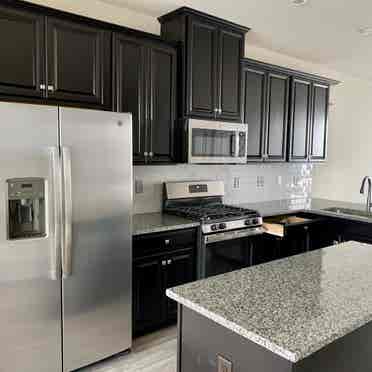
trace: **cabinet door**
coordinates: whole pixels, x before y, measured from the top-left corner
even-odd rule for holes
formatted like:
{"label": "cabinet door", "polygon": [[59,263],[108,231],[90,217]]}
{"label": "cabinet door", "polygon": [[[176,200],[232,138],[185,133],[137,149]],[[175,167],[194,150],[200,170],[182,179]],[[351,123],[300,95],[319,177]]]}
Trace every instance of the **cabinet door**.
{"label": "cabinet door", "polygon": [[160,325],[165,321],[165,294],[163,288],[163,274],[164,268],[161,257],[153,257],[141,259],[134,262],[133,274],[134,274],[133,287],[133,306],[134,328],[134,332],[138,334],[145,331],[145,330],[155,328]]}
{"label": "cabinet door", "polygon": [[191,18],[189,22],[188,55],[187,88],[187,110],[186,114],[198,117],[207,118],[215,118],[217,107],[217,54],[218,32],[217,26]]}
{"label": "cabinet door", "polygon": [[310,160],[315,161],[324,161],[326,158],[327,132],[328,113],[329,101],[329,86],[318,84],[313,84],[313,102],[312,125],[310,147]]}
{"label": "cabinet door", "polygon": [[270,73],[268,77],[267,107],[266,144],[265,159],[272,161],[286,161],[287,130],[288,108],[289,76]]}
{"label": "cabinet door", "polygon": [[244,35],[221,29],[219,33],[218,62],[218,88],[218,105],[219,111],[217,115],[217,119],[241,122],[241,89],[240,66],[240,61],[242,57]]}
{"label": "cabinet door", "polygon": [[281,238],[266,234],[262,235],[252,239],[251,264],[252,266],[272,261],[276,259],[280,258],[280,255],[282,240]]}
{"label": "cabinet door", "polygon": [[265,111],[266,89],[266,77],[265,73],[266,72],[248,68],[243,68],[243,111],[244,121],[248,126],[248,137],[247,154],[248,160],[256,161],[262,159],[264,148]]}
{"label": "cabinet door", "polygon": [[76,102],[100,105],[110,105],[109,99],[111,92],[111,74],[110,70],[111,64],[109,56],[111,55],[111,33],[100,29],[77,23],[54,18],[47,18],[47,37],[48,85],[47,94],[48,98],[66,101]]}
{"label": "cabinet door", "polygon": [[[167,261],[167,265],[165,283],[165,287],[169,288],[184,284],[193,281],[195,278],[195,270],[193,248],[182,252],[169,255],[166,257]],[[173,320],[177,318],[177,303],[171,299],[167,299],[167,320]]]}
{"label": "cabinet door", "polygon": [[35,13],[0,6],[0,94],[5,95],[11,95],[29,97],[42,97],[44,93],[43,85],[45,85],[44,42],[44,17]]}
{"label": "cabinet door", "polygon": [[176,81],[176,50],[172,48],[164,46],[151,46],[149,52],[149,69],[150,71],[148,99],[149,105],[149,123],[148,128],[149,156],[151,162],[170,162],[175,161],[174,152],[174,146],[175,134],[174,127],[175,123]]}
{"label": "cabinet door", "polygon": [[146,160],[145,151],[146,153],[146,127],[147,113],[145,87],[145,54],[146,50],[144,44],[140,40],[120,34],[114,34],[114,58],[116,89],[116,109],[120,112],[128,112],[132,113],[132,122],[133,158],[134,162],[140,163]]}
{"label": "cabinet door", "polygon": [[308,161],[310,128],[311,118],[311,83],[308,81],[301,80],[294,78],[292,84],[291,97],[292,95],[291,104],[290,124],[289,133],[289,149],[288,160],[293,161]]}

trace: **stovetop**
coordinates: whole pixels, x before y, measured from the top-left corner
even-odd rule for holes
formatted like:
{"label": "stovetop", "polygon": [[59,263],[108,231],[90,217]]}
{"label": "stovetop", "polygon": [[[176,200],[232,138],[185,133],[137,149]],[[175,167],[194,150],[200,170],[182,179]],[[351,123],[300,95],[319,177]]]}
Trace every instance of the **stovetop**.
{"label": "stovetop", "polygon": [[218,203],[220,204],[216,204],[197,206],[182,206],[167,208],[165,212],[188,218],[195,220],[200,220],[201,222],[208,223],[215,221],[229,220],[240,219],[247,217],[255,217],[259,216],[258,212],[253,210],[239,207],[222,204]]}

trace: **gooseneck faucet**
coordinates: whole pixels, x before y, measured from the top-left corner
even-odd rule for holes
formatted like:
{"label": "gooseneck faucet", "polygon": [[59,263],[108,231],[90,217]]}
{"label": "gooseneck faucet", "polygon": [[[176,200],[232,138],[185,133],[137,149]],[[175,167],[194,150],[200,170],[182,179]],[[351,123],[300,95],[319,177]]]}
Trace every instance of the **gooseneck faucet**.
{"label": "gooseneck faucet", "polygon": [[363,194],[365,193],[365,185],[367,181],[368,183],[368,188],[367,195],[366,208],[367,212],[371,212],[372,205],[371,201],[371,197],[372,181],[371,177],[367,176],[365,176],[362,181],[361,190],[360,188],[360,193]]}

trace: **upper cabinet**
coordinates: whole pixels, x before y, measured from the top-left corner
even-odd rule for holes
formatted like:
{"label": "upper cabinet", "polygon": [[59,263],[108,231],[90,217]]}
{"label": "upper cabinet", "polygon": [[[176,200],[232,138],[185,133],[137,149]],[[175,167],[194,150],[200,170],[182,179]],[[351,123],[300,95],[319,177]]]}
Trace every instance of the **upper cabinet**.
{"label": "upper cabinet", "polygon": [[46,30],[47,50],[47,97],[59,100],[81,102],[103,105],[110,99],[111,91],[111,57],[111,33],[105,30],[78,23],[55,18],[48,17]]}
{"label": "upper cabinet", "polygon": [[49,15],[46,11],[26,10],[20,7],[0,6],[0,94],[7,97],[14,96],[30,99],[31,98],[47,99],[57,103],[84,105],[100,108],[111,108],[111,32],[100,28],[76,21],[66,20],[65,16],[58,18]]}
{"label": "upper cabinet", "polygon": [[243,100],[242,104],[243,120],[248,126],[248,161],[274,161],[307,162],[324,161],[326,157],[328,111],[329,101],[329,90],[331,85],[339,82],[288,69],[248,59],[242,61],[242,94]]}
{"label": "upper cabinet", "polygon": [[44,36],[45,18],[41,15],[25,10],[15,9],[8,7],[0,6],[0,94],[3,95],[31,97],[42,97],[44,94],[43,87],[45,84],[45,41]]}
{"label": "upper cabinet", "polygon": [[161,25],[161,35],[166,40],[180,43],[181,47],[180,54],[180,66],[182,89],[182,95],[179,102],[180,106],[180,115],[187,117],[192,117],[224,121],[241,122],[241,84],[240,61],[243,55],[245,34],[249,29],[194,10],[184,7],[159,18]]}
{"label": "upper cabinet", "polygon": [[134,162],[140,164],[168,163],[174,161],[176,102],[176,72],[177,56],[175,48],[159,41],[151,40],[130,36],[124,33],[114,33],[114,75],[116,98],[116,110],[120,112],[131,112],[133,123],[133,148]]}

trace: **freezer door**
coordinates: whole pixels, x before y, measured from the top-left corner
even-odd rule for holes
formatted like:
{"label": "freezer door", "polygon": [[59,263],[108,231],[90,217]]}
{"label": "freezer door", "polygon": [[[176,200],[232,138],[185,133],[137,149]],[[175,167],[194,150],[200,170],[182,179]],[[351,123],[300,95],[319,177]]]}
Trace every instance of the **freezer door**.
{"label": "freezer door", "polygon": [[65,199],[63,205],[64,227],[63,260],[63,354],[65,371],[71,371],[125,350],[131,347],[131,264],[132,258],[131,245],[132,171],[131,115],[104,112],[100,111],[60,108],[61,143],[62,147],[64,176],[63,180]]}
{"label": "freezer door", "polygon": [[[55,160],[54,167],[58,161],[58,109],[52,107],[4,103],[0,103],[0,316],[0,371],[25,372],[41,372],[62,371],[61,334],[61,283],[56,240],[53,179],[52,154]],[[38,180],[33,183],[39,185],[45,198],[45,226],[40,227],[40,220],[36,214],[40,213],[40,202],[35,202],[34,209],[27,209],[31,205],[30,196],[22,196],[16,221],[25,225],[32,220],[36,221],[33,227],[43,232],[38,236],[12,236],[8,230],[8,217],[15,217],[9,209],[9,200],[13,184],[6,181],[25,178]],[[23,194],[22,187],[29,193],[30,182],[18,182],[19,194]]]}

